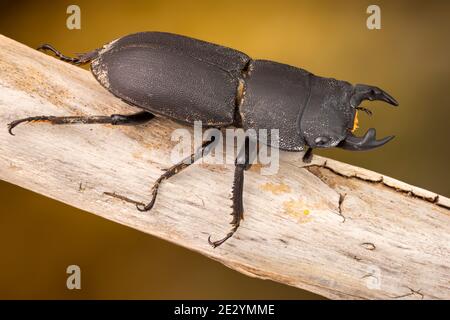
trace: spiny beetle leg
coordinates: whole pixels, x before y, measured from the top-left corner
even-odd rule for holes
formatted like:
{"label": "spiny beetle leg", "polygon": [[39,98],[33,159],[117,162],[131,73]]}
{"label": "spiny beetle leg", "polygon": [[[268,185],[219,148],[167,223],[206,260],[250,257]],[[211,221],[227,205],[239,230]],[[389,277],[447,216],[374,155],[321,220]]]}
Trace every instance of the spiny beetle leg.
{"label": "spiny beetle leg", "polygon": [[71,63],[77,65],[79,65],[87,63],[94,59],[98,56],[98,50],[94,50],[83,54],[79,54],[76,58],[66,56],[49,44],[43,44],[36,49],[44,52],[49,51],[53,52],[60,60]]}
{"label": "spiny beetle leg", "polygon": [[212,241],[210,235],[208,238],[208,242],[214,249],[222,244],[227,240],[232,237],[239,227],[240,226],[240,222],[243,218],[244,211],[243,208],[243,190],[244,174],[245,168],[241,165],[236,165],[235,167],[233,187],[232,188],[232,199],[231,197],[233,203],[231,207],[233,210],[231,214],[233,218],[231,222],[232,228],[227,234],[226,236],[221,239],[216,241]]}
{"label": "spiny beetle leg", "polygon": [[124,125],[135,125],[144,123],[154,118],[154,115],[146,111],[142,111],[137,113],[128,115],[124,115],[114,114],[110,116],[65,116],[61,117],[51,116],[38,116],[25,118],[14,121],[8,124],[8,131],[11,135],[15,135],[12,132],[13,128],[22,123],[27,122],[48,122],[52,124],[58,125],[67,124],[101,124]]}
{"label": "spiny beetle leg", "polygon": [[251,155],[250,146],[250,141],[248,137],[246,137],[244,146],[240,151],[236,159],[235,163],[234,180],[232,188],[232,196],[231,198],[233,203],[231,207],[233,211],[231,214],[233,218],[231,222],[232,228],[225,237],[216,241],[212,241],[210,235],[208,238],[208,243],[214,248],[218,247],[231,237],[232,237],[239,227],[244,214],[243,201],[244,172],[251,167],[250,159]]}
{"label": "spiny beetle leg", "polygon": [[203,142],[201,147],[199,148],[193,153],[178,163],[174,165],[168,169],[157,179],[152,188],[152,199],[147,205],[139,204],[136,205],[137,209],[142,212],[151,210],[153,208],[157,195],[160,184],[165,180],[168,179],[192,164],[199,159],[207,155],[211,151],[212,147],[216,145],[219,141],[215,136],[211,136],[209,140]]}

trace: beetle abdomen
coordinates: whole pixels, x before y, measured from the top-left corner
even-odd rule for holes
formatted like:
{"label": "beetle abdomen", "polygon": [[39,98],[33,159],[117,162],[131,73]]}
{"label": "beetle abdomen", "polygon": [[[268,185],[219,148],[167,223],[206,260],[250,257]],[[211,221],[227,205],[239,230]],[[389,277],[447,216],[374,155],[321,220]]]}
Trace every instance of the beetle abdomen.
{"label": "beetle abdomen", "polygon": [[247,55],[232,49],[187,37],[167,33],[155,32],[144,32],[126,36],[110,43],[101,50],[97,59],[92,61],[91,68],[93,73],[99,82],[111,92],[125,101],[156,114],[162,115],[182,122],[191,123],[195,121],[201,121],[206,125],[217,126],[233,124],[236,107],[236,96],[242,71],[250,59]]}

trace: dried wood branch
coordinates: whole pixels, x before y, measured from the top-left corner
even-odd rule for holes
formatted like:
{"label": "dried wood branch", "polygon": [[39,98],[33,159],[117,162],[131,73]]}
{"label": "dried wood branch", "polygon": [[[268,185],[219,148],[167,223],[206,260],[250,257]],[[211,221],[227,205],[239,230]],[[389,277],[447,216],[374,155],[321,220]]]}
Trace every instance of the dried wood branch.
{"label": "dried wood branch", "polygon": [[40,115],[109,115],[113,113],[130,113],[137,110],[113,96],[98,84],[89,72],[40,53],[0,35],[0,145],[0,178],[41,194],[164,239],[201,253],[247,275],[276,281],[308,290],[330,298],[355,299],[450,299],[450,199],[370,171],[316,156],[311,166],[305,168],[300,154],[282,153],[279,173],[272,176],[260,176],[258,165],[246,173],[245,195],[245,219],[235,237],[216,249],[211,248],[206,241],[209,234],[220,236],[229,230],[229,197],[234,167],[221,165],[194,165],[162,184],[155,208],[149,213],[138,212],[135,206],[110,194],[117,194],[144,201],[149,199],[151,185],[170,164],[170,151],[174,144],[170,139],[172,130],[182,126],[162,118],[137,127],[94,125],[53,126],[45,124],[29,124],[17,127],[15,138],[7,133],[6,124],[21,117]]}

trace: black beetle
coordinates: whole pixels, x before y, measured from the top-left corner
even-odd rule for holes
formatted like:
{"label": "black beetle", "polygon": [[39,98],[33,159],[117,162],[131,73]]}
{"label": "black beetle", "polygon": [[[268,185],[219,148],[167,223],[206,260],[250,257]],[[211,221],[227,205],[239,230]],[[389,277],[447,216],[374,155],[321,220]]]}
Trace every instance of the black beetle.
{"label": "black beetle", "polygon": [[[306,163],[310,161],[313,148],[338,147],[349,150],[368,150],[386,144],[393,136],[375,140],[375,129],[370,129],[362,138],[352,135],[357,110],[370,111],[358,105],[364,100],[382,100],[394,106],[399,105],[395,99],[379,88],[362,84],[354,85],[344,81],[317,76],[305,70],[276,62],[261,60],[253,60],[245,54],[233,49],[179,35],[159,32],[143,32],[122,37],[100,48],[73,58],[64,55],[47,43],[37,49],[51,51],[62,60],[78,65],[91,62],[91,71],[99,82],[112,93],[126,102],[143,110],[131,115],[71,117],[37,116],[13,121],[8,126],[9,132],[20,123],[39,120],[57,124],[92,123],[107,123],[116,125],[141,123],[151,120],[155,114],[191,125],[197,120],[208,126],[220,128],[231,126],[245,129],[279,129],[279,149],[291,151],[301,151],[307,149],[303,158]],[[243,216],[242,198],[244,171],[251,167],[248,136],[236,160],[232,192],[233,210],[232,230],[223,239],[209,243],[215,248],[232,236],[237,229]],[[146,205],[136,205],[142,211],[150,210],[154,204],[160,183],[186,167],[186,162],[180,162],[169,169],[157,180],[152,189],[152,200]],[[206,153],[214,140],[210,138],[190,157],[194,161]]]}

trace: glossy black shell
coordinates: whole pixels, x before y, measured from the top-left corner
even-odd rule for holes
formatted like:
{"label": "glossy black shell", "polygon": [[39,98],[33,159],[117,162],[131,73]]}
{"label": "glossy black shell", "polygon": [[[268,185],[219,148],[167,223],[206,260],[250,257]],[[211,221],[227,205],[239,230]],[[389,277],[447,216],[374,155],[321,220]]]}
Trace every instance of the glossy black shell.
{"label": "glossy black shell", "polygon": [[352,126],[355,109],[344,107],[349,105],[348,101],[353,90],[353,86],[347,82],[316,76],[305,70],[276,62],[261,60],[252,60],[245,54],[236,50],[188,37],[162,32],[143,32],[125,36],[110,43],[96,51],[97,55],[91,64],[91,70],[98,81],[112,93],[128,103],[155,114],[189,124],[199,121],[205,126],[225,127],[232,126],[258,130],[263,129],[268,130],[270,146],[270,129],[279,129],[278,148],[291,151],[303,150],[308,140],[327,129],[335,127],[341,131],[334,134],[341,140],[345,137],[347,128]]}
{"label": "glossy black shell", "polygon": [[235,119],[236,101],[236,94],[242,71],[250,59],[247,55],[236,50],[183,36],[168,33],[156,32],[143,32],[129,35],[107,44],[100,50],[97,58],[92,61],[91,70],[99,82],[116,96],[129,103],[156,114],[191,124],[195,121],[202,121],[203,125],[216,126],[224,126],[233,124]]}

